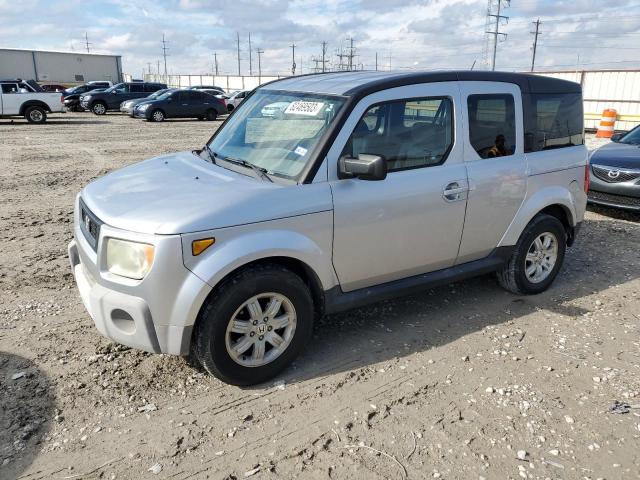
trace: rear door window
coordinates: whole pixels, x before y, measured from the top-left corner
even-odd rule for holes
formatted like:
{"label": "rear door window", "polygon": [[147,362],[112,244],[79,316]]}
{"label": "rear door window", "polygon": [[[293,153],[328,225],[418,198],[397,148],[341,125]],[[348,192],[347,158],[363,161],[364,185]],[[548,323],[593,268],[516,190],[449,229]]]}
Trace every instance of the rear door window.
{"label": "rear door window", "polygon": [[144,86],[143,84],[137,84],[133,83],[135,84],[131,84],[130,88],[131,93],[142,93],[145,91]]}
{"label": "rear door window", "polygon": [[469,95],[467,101],[469,120],[469,141],[475,150],[481,158],[491,158],[509,156],[514,155],[516,144],[515,107],[513,96],[509,94],[482,94],[478,95]]}

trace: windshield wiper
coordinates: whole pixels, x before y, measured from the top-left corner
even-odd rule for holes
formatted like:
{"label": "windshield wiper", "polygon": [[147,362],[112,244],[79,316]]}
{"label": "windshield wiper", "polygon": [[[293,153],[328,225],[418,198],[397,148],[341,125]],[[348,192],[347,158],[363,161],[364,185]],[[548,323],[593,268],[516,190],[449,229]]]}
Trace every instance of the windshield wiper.
{"label": "windshield wiper", "polygon": [[211,161],[214,165],[217,165],[215,152],[212,151],[208,144],[205,144],[204,148],[209,156],[209,157]]}
{"label": "windshield wiper", "polygon": [[260,167],[247,161],[242,159],[238,159],[230,157],[224,157],[213,152],[209,149],[208,151],[215,157],[219,158],[225,161],[245,167],[250,169],[254,172],[261,178],[268,180],[269,182],[273,182],[273,181],[268,174],[268,170],[262,167]]}

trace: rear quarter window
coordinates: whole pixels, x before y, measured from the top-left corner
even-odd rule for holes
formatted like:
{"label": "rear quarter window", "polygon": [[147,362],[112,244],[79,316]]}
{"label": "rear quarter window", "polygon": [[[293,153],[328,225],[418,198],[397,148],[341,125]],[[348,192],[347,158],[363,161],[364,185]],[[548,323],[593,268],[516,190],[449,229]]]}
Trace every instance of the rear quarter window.
{"label": "rear quarter window", "polygon": [[514,154],[516,145],[515,109],[513,96],[509,94],[478,94],[468,96],[467,101],[469,120],[469,140],[471,144],[481,158],[490,158],[510,156]]}
{"label": "rear quarter window", "polygon": [[528,94],[524,96],[525,104],[525,116],[524,120],[525,136],[525,152],[532,152],[580,145],[584,144],[583,119],[583,106],[581,94],[577,93],[569,94]]}

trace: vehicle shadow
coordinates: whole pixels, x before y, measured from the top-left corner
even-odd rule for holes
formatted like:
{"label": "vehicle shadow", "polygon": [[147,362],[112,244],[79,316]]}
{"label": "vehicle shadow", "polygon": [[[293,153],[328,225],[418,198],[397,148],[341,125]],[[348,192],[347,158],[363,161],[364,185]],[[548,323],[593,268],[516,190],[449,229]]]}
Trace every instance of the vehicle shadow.
{"label": "vehicle shadow", "polygon": [[[624,254],[637,246],[640,236],[620,233],[610,220],[590,220],[585,222],[575,245],[567,251],[564,266],[551,288],[542,294],[531,296],[517,296],[501,290],[493,274],[425,291],[419,294],[378,303],[370,306],[326,317],[316,322],[313,337],[305,351],[279,378],[289,384],[360,368],[429,350],[452,342],[491,325],[503,324],[542,310],[567,316],[579,316],[590,310],[570,304],[572,301],[636,279],[640,274],[640,260]],[[608,248],[591,249],[605,244]],[[518,322],[526,328],[528,321]]]}
{"label": "vehicle shadow", "polygon": [[636,212],[599,205],[589,204],[587,208],[588,210],[598,214],[620,220],[623,220],[635,222],[640,222],[640,212]]}
{"label": "vehicle shadow", "polygon": [[[89,120],[81,118],[73,119],[60,119],[48,117],[47,122],[41,125],[33,125],[35,128],[43,126],[52,125],[88,125],[86,124],[94,125],[109,124],[110,122],[98,120]],[[9,127],[28,124],[27,120],[21,119],[12,119],[14,120],[0,121],[0,127]]]}
{"label": "vehicle shadow", "polygon": [[32,361],[20,356],[0,351],[0,478],[12,479],[17,477],[28,468],[40,451],[42,440],[49,430],[55,407],[55,399],[50,380]]}

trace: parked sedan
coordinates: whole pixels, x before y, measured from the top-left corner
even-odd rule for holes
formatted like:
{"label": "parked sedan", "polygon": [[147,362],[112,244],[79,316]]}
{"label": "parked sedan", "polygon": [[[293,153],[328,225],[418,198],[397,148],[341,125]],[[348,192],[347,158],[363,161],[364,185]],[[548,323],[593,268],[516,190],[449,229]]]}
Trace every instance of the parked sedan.
{"label": "parked sedan", "polygon": [[591,203],[609,206],[627,210],[640,211],[640,125],[627,133],[614,135],[611,143],[607,144],[593,152],[590,157],[591,169],[590,187],[587,200]]}
{"label": "parked sedan", "polygon": [[103,91],[107,88],[110,88],[105,84],[108,82],[94,82],[69,88],[63,91],[62,94],[64,98],[64,104],[68,111],[84,111],[80,104],[80,96],[88,92],[97,93]]}
{"label": "parked sedan", "polygon": [[147,97],[135,99],[128,100],[121,103],[120,107],[120,111],[134,117],[133,111],[135,106],[141,103],[148,101],[153,100],[157,98],[165,93],[175,90],[171,88],[158,90]]}
{"label": "parked sedan", "polygon": [[168,118],[194,118],[210,120],[214,120],[220,115],[226,113],[226,106],[224,101],[209,94],[194,90],[176,90],[167,92],[155,99],[143,102],[135,106],[133,112],[133,116],[137,118],[144,118],[150,121],[160,122]]}
{"label": "parked sedan", "polygon": [[227,110],[230,112],[234,110],[246,97],[251,91],[247,90],[235,91],[226,101],[227,106]]}

